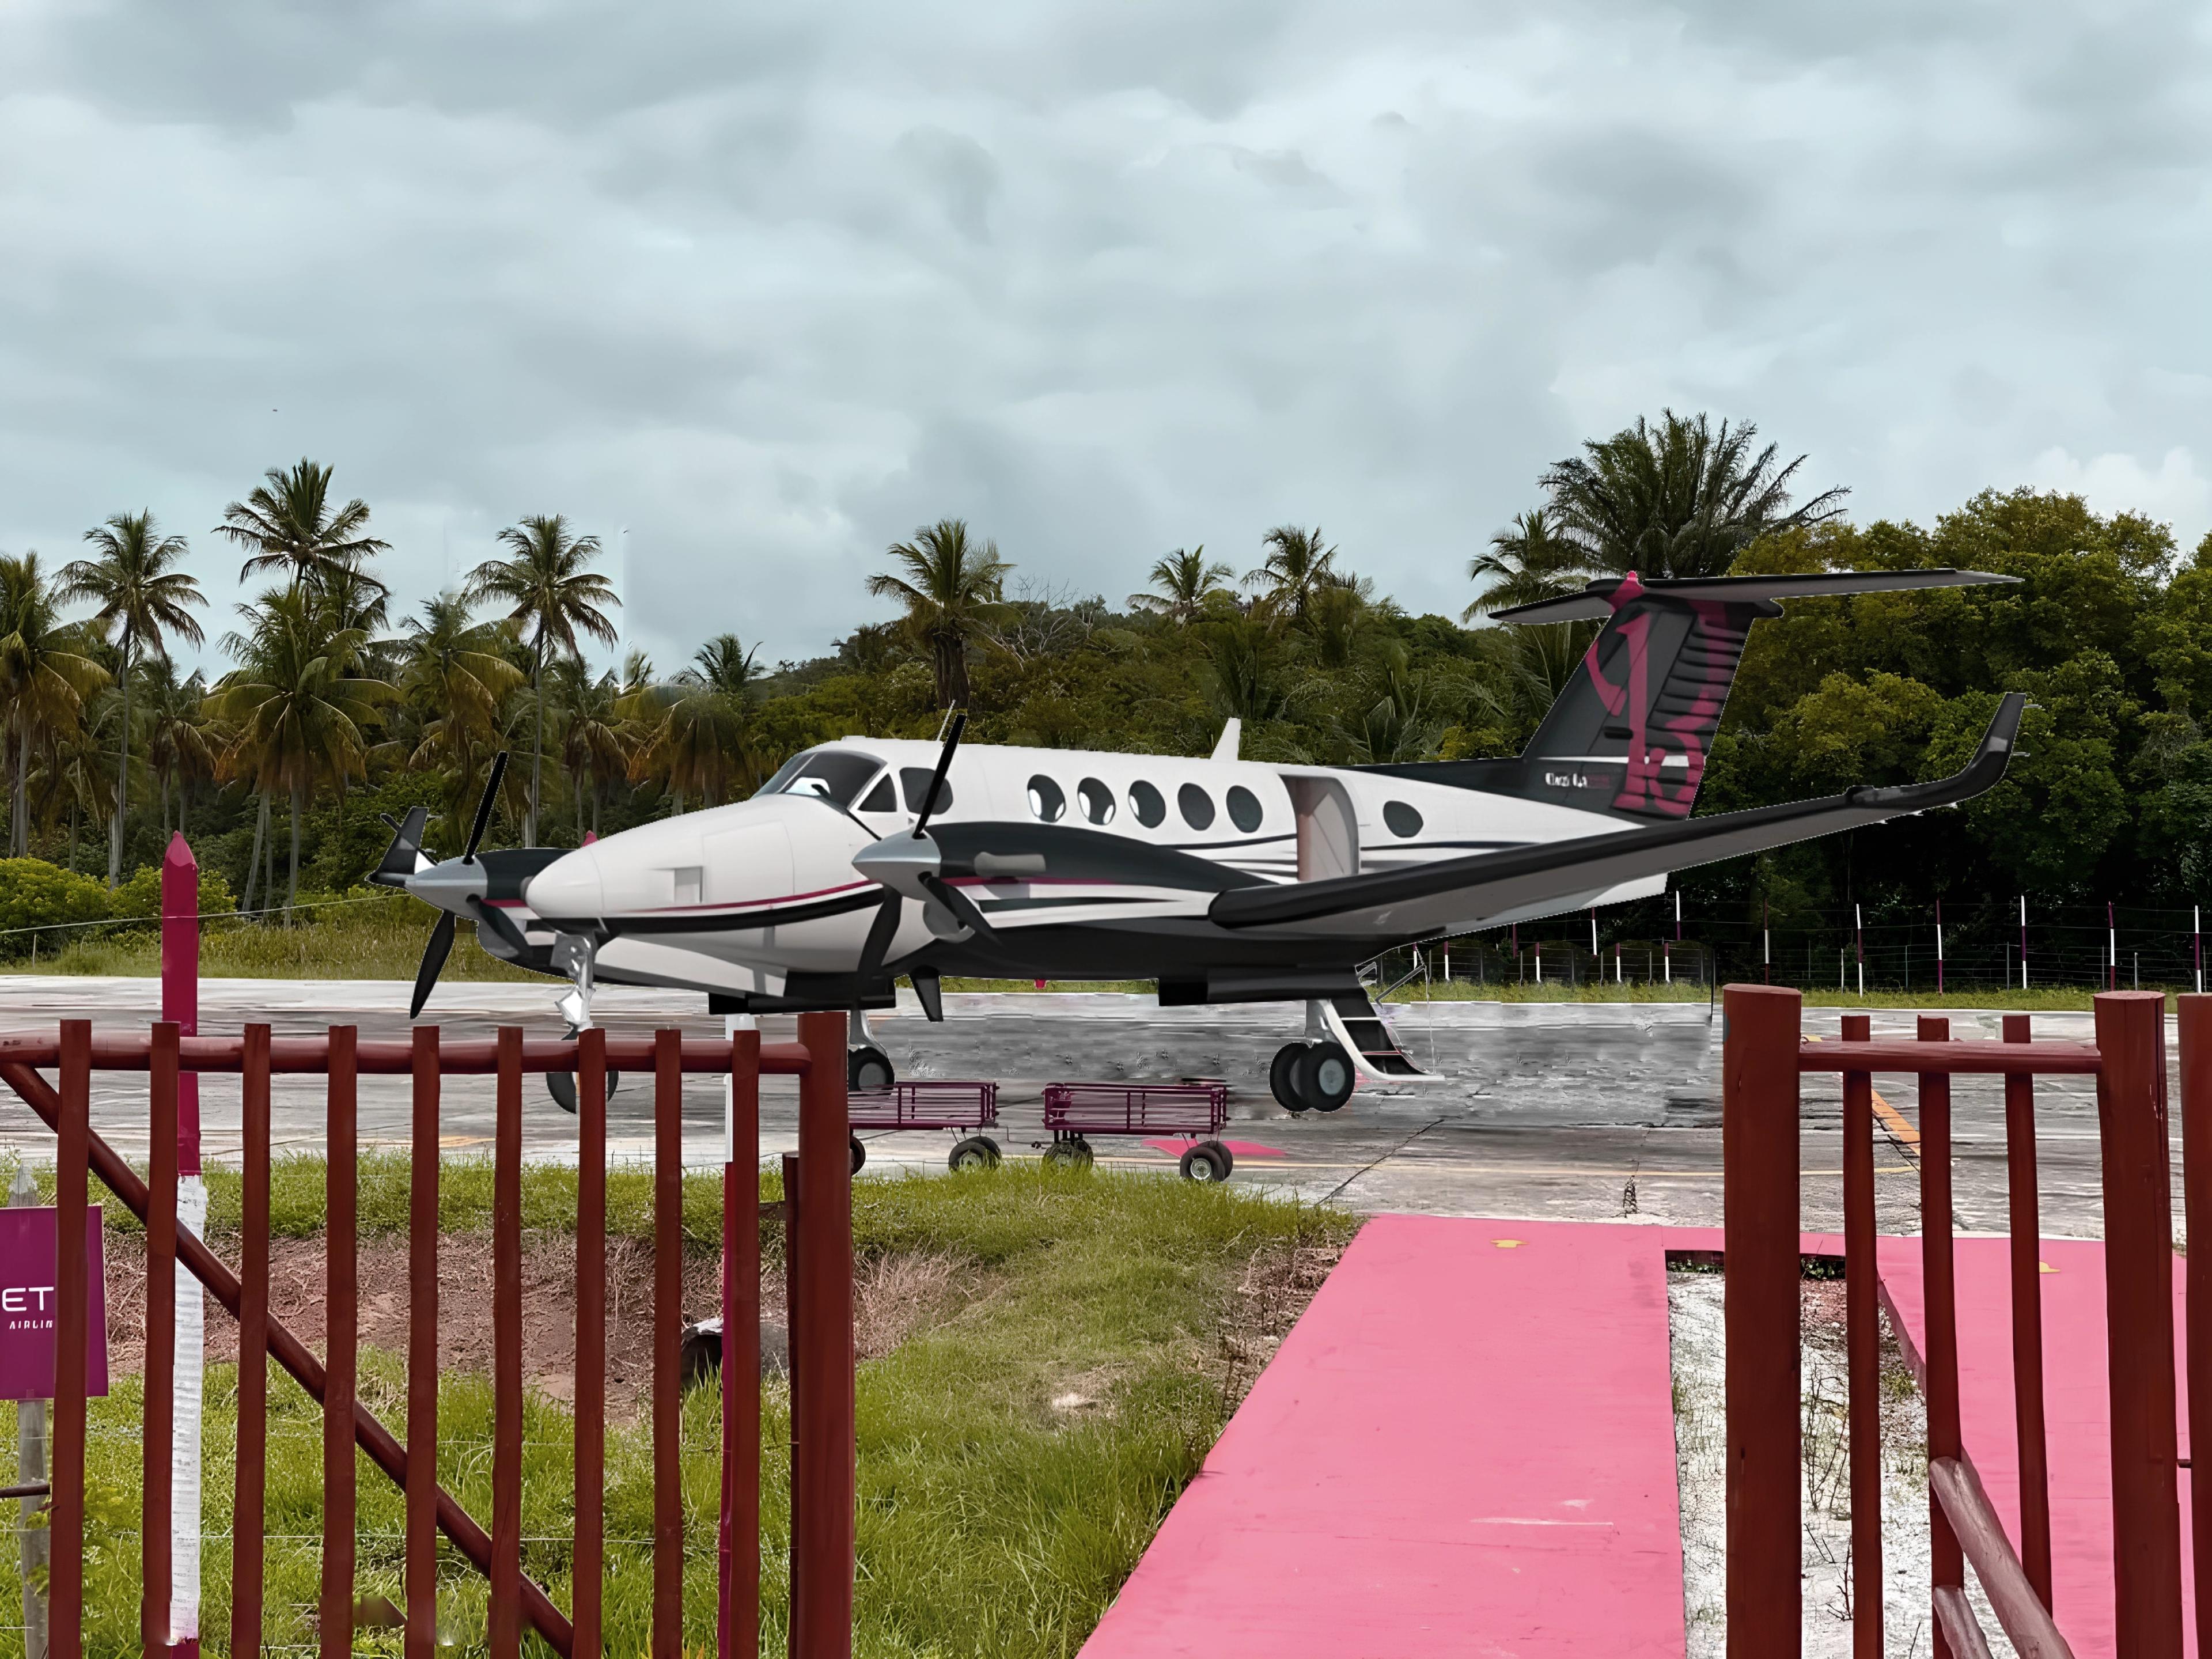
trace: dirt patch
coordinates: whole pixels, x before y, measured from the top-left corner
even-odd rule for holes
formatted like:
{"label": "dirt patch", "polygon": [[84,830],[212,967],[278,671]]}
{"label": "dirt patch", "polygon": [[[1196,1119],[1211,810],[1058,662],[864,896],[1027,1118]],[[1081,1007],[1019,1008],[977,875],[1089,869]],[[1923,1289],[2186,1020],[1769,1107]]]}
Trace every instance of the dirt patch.
{"label": "dirt patch", "polygon": [[1345,1243],[1298,1239],[1266,1247],[1254,1255],[1231,1294],[1222,1330],[1224,1415],[1237,1407],[1342,1255]]}
{"label": "dirt patch", "polygon": [[[855,1268],[855,1344],[861,1360],[878,1358],[945,1314],[972,1285],[954,1258],[912,1252],[870,1260]],[[524,1376],[529,1388],[566,1403],[574,1398],[575,1255],[573,1238],[562,1233],[525,1236],[520,1262]],[[652,1247],[644,1240],[610,1239],[607,1248],[606,1395],[610,1413],[626,1416],[640,1407],[651,1387],[653,1285]],[[489,1374],[493,1363],[491,1239],[473,1233],[442,1236],[439,1249],[439,1363],[441,1372]],[[369,1239],[356,1247],[359,1334],[363,1347],[404,1353],[411,1306],[408,1250],[401,1240]],[[270,1247],[270,1317],[319,1356],[325,1352],[327,1267],[322,1240],[276,1239]],[[106,1286],[110,1368],[116,1376],[137,1374],[143,1366],[146,1290],[143,1238],[112,1234],[107,1240]],[[781,1261],[765,1267],[761,1282],[763,1370],[780,1373],[787,1362],[787,1307]],[[686,1253],[681,1305],[687,1322],[720,1313],[720,1265],[712,1252]],[[236,1360],[236,1322],[210,1297],[206,1351],[210,1363]]]}

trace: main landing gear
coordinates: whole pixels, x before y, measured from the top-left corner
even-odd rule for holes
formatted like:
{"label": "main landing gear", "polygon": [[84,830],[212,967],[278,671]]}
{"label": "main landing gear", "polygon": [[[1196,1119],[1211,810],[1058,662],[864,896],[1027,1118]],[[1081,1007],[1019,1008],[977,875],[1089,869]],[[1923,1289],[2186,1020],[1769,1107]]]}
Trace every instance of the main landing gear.
{"label": "main landing gear", "polygon": [[881,1049],[872,1045],[863,1045],[848,1050],[848,1090],[856,1092],[872,1092],[890,1089],[896,1080],[896,1072],[890,1057]]}
{"label": "main landing gear", "polygon": [[1334,1112],[1345,1104],[1352,1092],[1358,1078],[1350,1054],[1334,1040],[1289,1043],[1278,1052],[1270,1067],[1270,1089],[1278,1102],[1294,1115],[1307,1111]]}

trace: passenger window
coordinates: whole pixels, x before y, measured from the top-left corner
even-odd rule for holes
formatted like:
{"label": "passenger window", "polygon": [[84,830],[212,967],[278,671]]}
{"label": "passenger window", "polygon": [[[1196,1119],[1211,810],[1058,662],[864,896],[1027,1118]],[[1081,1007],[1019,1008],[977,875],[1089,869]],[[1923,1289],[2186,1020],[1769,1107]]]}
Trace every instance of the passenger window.
{"label": "passenger window", "polygon": [[1260,802],[1251,791],[1241,786],[1235,786],[1229,790],[1226,796],[1227,812],[1237,830],[1249,833],[1257,830],[1262,820],[1262,809]]}
{"label": "passenger window", "polygon": [[1058,822],[1065,814],[1066,798],[1059,785],[1048,777],[1039,775],[1032,777],[1028,783],[1028,800],[1032,814],[1042,823]]}
{"label": "passenger window", "polygon": [[1158,827],[1164,819],[1166,809],[1164,799],[1158,789],[1148,782],[1140,781],[1130,786],[1129,795],[1132,810],[1140,824],[1147,828]]}
{"label": "passenger window", "polygon": [[1392,800],[1385,804],[1382,813],[1385,824],[1393,834],[1402,838],[1415,836],[1421,831],[1424,823],[1422,815],[1410,805],[1401,801]]}
{"label": "passenger window", "polygon": [[[934,773],[933,769],[910,767],[901,769],[899,775],[908,812],[919,816],[923,810],[922,802]],[[939,786],[933,817],[950,811],[953,805],[953,794],[951,782],[949,779]]]}
{"label": "passenger window", "polygon": [[890,774],[886,772],[869,792],[860,806],[861,811],[878,813],[893,812],[896,810],[896,799]]}
{"label": "passenger window", "polygon": [[1177,799],[1178,807],[1184,820],[1193,830],[1203,830],[1210,827],[1215,818],[1215,809],[1211,799],[1202,788],[1194,784],[1186,784],[1180,788]]}

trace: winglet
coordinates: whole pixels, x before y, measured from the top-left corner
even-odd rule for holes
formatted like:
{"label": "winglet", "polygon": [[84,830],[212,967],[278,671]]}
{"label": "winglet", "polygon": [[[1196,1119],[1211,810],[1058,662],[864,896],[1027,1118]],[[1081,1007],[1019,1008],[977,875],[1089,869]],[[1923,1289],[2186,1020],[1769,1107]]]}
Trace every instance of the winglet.
{"label": "winglet", "polygon": [[1241,738],[1241,719],[1231,716],[1225,722],[1218,739],[1210,757],[1214,761],[1233,761],[1238,759]]}

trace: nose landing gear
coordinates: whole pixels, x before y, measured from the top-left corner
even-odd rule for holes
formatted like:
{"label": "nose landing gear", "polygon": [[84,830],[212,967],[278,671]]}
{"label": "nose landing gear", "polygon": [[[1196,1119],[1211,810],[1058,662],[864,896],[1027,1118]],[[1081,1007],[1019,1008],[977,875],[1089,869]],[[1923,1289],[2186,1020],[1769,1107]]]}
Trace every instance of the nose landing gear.
{"label": "nose landing gear", "polygon": [[1337,1042],[1324,1041],[1289,1044],[1279,1051],[1270,1066],[1270,1089],[1279,1103],[1295,1115],[1311,1110],[1326,1113],[1338,1110],[1349,1099],[1358,1079],[1350,1054]]}

